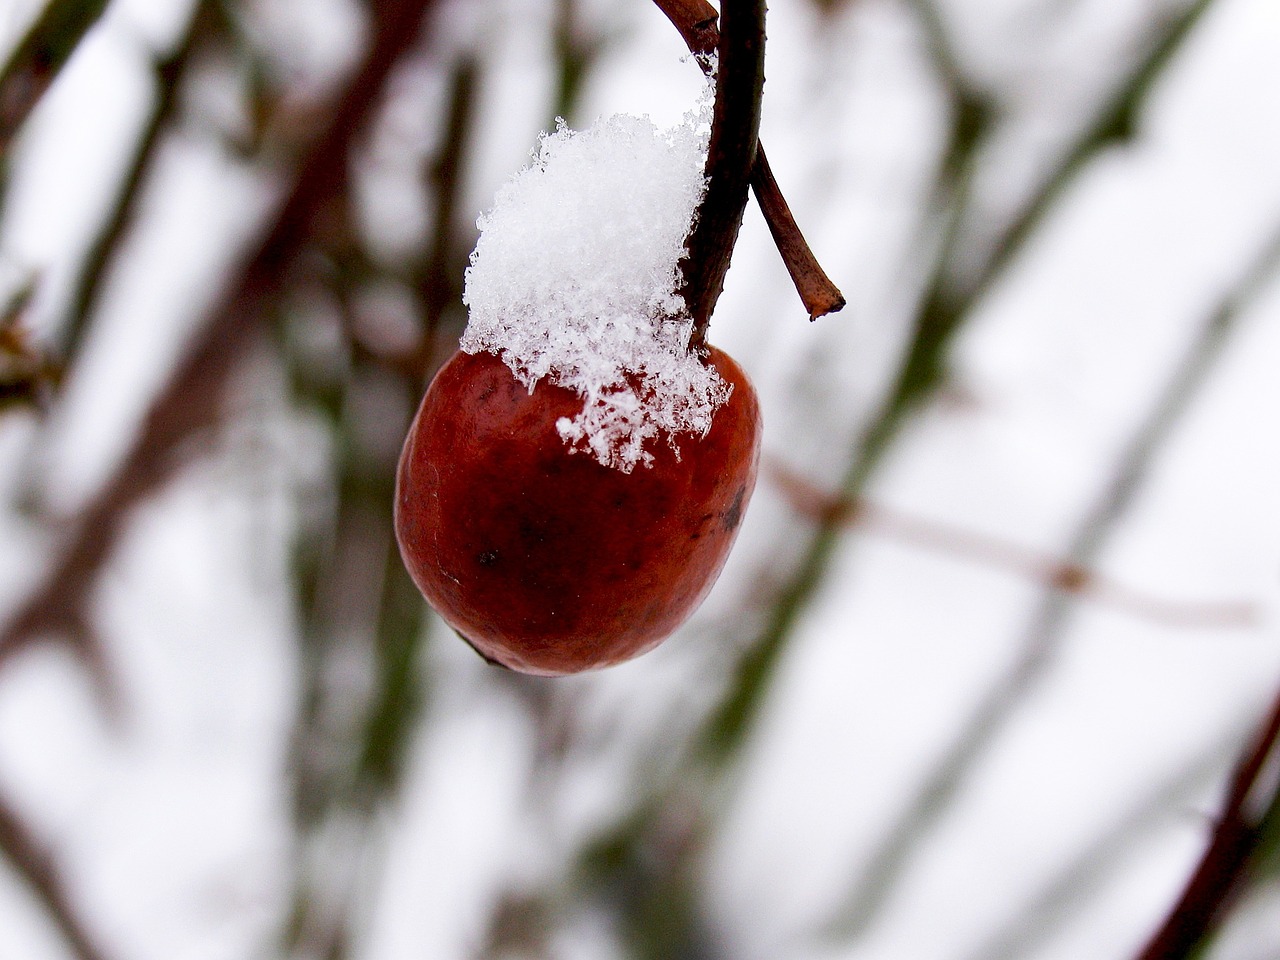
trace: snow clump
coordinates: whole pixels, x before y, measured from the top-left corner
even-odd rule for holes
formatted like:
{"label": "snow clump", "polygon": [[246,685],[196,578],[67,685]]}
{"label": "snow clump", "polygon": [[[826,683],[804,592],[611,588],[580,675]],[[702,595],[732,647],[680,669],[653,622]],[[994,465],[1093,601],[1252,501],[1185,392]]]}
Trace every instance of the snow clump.
{"label": "snow clump", "polygon": [[544,134],[532,162],[498,192],[493,208],[478,221],[481,233],[466,274],[464,298],[470,318],[460,346],[467,353],[486,351],[498,355],[529,390],[544,377],[583,396],[583,412],[556,425],[571,451],[588,453],[603,464],[627,472],[652,462],[651,445],[662,438],[678,452],[678,435],[706,435],[715,411],[728,398],[729,386],[687,349],[693,324],[675,291],[683,243],[705,186],[703,173],[710,118],[709,99],[672,129],[660,132],[649,118],[619,115],[601,120],[585,131],[572,131],[561,121],[555,133]]}

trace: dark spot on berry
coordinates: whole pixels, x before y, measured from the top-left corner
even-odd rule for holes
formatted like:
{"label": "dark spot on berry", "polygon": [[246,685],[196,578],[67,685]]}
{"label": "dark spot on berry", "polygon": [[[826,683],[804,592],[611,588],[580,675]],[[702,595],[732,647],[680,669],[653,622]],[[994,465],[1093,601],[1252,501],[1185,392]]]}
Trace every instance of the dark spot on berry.
{"label": "dark spot on berry", "polygon": [[497,550],[488,550],[479,554],[477,559],[481,566],[485,567],[489,567],[496,563],[498,556]]}
{"label": "dark spot on berry", "polygon": [[746,496],[746,488],[744,486],[739,488],[733,502],[728,509],[722,516],[725,529],[730,531],[735,529],[739,524],[741,520],[744,501]]}

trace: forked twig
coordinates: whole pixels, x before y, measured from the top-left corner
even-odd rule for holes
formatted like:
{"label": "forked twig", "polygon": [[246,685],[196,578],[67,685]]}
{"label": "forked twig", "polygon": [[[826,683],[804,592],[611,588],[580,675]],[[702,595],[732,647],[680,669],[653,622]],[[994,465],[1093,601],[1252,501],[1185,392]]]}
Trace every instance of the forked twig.
{"label": "forked twig", "polygon": [[[822,269],[795,221],[770,168],[762,145],[757,143],[750,170],[750,184],[771,233],[799,295],[812,320],[843,308],[846,299]],[[705,71],[710,71],[714,54],[719,44],[718,12],[704,0],[655,0],[656,4],[674,25]]]}

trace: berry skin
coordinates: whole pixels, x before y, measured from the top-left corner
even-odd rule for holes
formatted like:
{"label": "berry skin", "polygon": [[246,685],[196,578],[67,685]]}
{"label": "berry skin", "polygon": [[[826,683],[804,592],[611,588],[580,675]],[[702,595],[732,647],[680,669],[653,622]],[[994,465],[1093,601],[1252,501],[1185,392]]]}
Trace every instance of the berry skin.
{"label": "berry skin", "polygon": [[398,469],[395,522],[400,551],[415,582],[436,611],[486,659],[528,674],[562,675],[615,664],[652,649],[676,629],[700,604],[722,569],[756,481],[761,423],[755,391],[741,368],[723,352],[711,347],[708,360],[733,391],[716,413],[707,436],[678,436],[679,459],[665,441],[651,444],[652,462],[625,473],[569,448],[556,430],[557,419],[576,416],[583,399],[575,392],[540,379],[531,393],[497,356],[457,352],[437,373],[411,426]]}

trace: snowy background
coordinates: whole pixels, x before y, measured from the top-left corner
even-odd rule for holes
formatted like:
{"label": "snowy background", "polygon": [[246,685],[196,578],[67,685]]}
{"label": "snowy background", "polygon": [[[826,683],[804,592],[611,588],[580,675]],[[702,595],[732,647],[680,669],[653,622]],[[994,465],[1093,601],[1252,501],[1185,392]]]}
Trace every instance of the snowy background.
{"label": "snowy background", "polygon": [[[782,0],[770,11],[762,140],[797,219],[849,306],[810,325],[753,207],[710,333],[756,380],[766,421],[763,477],[727,571],[701,613],[654,654],[603,673],[548,682],[488,668],[435,620],[399,606],[385,482],[423,373],[461,332],[460,277],[477,218],[560,113],[576,127],[617,111],[674,124],[695,100],[701,80],[665,17],[640,0],[460,0],[440,3],[391,79],[351,162],[344,215],[329,208],[265,304],[253,346],[235,357],[222,403],[164,455],[172,470],[136,503],[90,587],[89,627],[74,644],[56,619],[0,652],[0,801],[49,857],[33,874],[8,819],[0,827],[0,960],[230,960],[234,958],[676,958],[944,960],[1130,958],[1158,924],[1202,851],[1231,767],[1279,682],[1280,277],[1264,255],[1280,227],[1280,10],[1276,0],[1215,0],[1139,89],[1130,75],[1188,4],[1171,0]],[[10,147],[0,224],[0,304],[32,289],[17,318],[68,372],[41,410],[17,403],[0,410],[0,621],[20,610],[77,534],[77,516],[111,480],[182,353],[207,329],[373,35],[360,5],[333,0],[239,2],[196,38],[125,228],[114,236],[79,336],[72,304],[163,85],[152,66],[182,43],[194,5],[176,0],[113,0]],[[934,276],[959,305],[942,375],[895,419],[883,452],[865,453]],[[1280,887],[1274,872],[1254,885],[1211,955],[1216,960],[1266,960],[1280,954]],[[1081,136],[1117,91],[1140,89],[1127,141]],[[1048,181],[1053,201],[992,267],[1002,233]],[[0,3],[0,45],[12,49],[42,5]],[[991,108],[976,145],[955,136],[958,103]],[[1081,589],[1055,590],[1064,562],[1092,575]],[[727,702],[745,705],[736,726],[712,725]],[[452,147],[463,148],[452,192],[444,163]],[[741,681],[743,657],[763,665],[756,686]],[[1055,175],[1078,143],[1082,162]]]}

